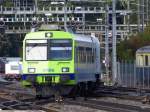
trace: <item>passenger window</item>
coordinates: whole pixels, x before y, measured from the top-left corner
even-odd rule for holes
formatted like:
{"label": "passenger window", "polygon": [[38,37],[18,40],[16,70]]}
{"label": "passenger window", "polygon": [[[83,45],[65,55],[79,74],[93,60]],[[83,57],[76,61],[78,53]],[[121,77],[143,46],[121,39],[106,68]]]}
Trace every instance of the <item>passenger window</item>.
{"label": "passenger window", "polygon": [[86,54],[84,46],[82,51],[83,55],[83,59],[82,62],[85,63],[86,63]]}
{"label": "passenger window", "polygon": [[145,66],[148,66],[148,57],[149,56],[145,55]]}
{"label": "passenger window", "polygon": [[87,63],[92,63],[92,54],[93,56],[92,52],[92,48],[86,48],[87,61]]}
{"label": "passenger window", "polygon": [[95,54],[94,49],[92,49],[92,63],[94,63],[94,56]]}
{"label": "passenger window", "polygon": [[85,59],[84,54],[84,48],[82,47],[78,47],[79,53],[79,63],[83,63]]}
{"label": "passenger window", "polygon": [[138,57],[138,65],[140,66],[144,66],[144,62],[143,61],[144,57],[145,56],[141,55],[139,56]]}

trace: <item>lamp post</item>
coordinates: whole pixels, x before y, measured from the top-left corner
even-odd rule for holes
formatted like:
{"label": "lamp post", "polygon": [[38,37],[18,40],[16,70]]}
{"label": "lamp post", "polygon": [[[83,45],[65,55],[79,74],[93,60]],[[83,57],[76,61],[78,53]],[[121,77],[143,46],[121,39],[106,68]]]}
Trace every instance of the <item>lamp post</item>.
{"label": "lamp post", "polygon": [[113,40],[112,47],[113,47],[112,52],[112,74],[113,78],[112,76],[113,80],[113,84],[117,83],[116,82],[117,72],[117,64],[116,60],[117,62],[116,57],[116,0],[113,0],[112,3],[112,36]]}
{"label": "lamp post", "polygon": [[109,38],[108,40],[109,34],[109,8],[107,3],[106,5],[106,10],[105,23],[106,23],[105,28],[105,65],[107,77],[107,83],[109,80]]}
{"label": "lamp post", "polygon": [[67,28],[67,4],[68,0],[65,0],[64,3],[64,28],[67,32],[68,31]]}

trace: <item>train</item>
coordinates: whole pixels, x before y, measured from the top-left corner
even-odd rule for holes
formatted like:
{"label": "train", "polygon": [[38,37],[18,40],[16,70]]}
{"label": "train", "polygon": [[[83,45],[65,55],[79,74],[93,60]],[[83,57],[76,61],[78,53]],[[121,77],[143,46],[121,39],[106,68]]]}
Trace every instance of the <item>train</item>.
{"label": "train", "polygon": [[15,57],[11,58],[13,57],[9,58],[11,57],[2,57],[4,58],[0,58],[0,73],[1,77],[5,79],[6,80],[10,80],[8,81],[15,80],[20,80],[21,69],[19,68],[22,66],[21,63],[21,58]]}
{"label": "train", "polygon": [[145,67],[146,67],[150,66],[150,46],[146,46],[139,48],[136,52],[136,65],[140,67],[140,66]]}
{"label": "train", "polygon": [[20,80],[21,68],[20,67],[22,66],[21,61],[9,61],[11,62],[7,62],[5,65],[5,73],[4,77],[5,75],[4,79],[9,80],[15,80],[15,79],[19,81]]}
{"label": "train", "polygon": [[23,86],[28,87],[34,87],[36,91],[36,97],[40,98],[43,97],[54,95],[56,94],[63,95],[69,94],[74,96],[75,94],[80,93],[82,94],[83,91],[86,90],[92,91],[95,87],[100,81],[101,72],[100,55],[100,44],[98,39],[94,36],[90,36],[72,33],[67,31],[61,30],[56,26],[56,27],[52,26],[45,30],[42,29],[37,31],[31,32],[27,34],[26,35],[23,41],[23,54],[22,69],[22,73],[21,77]]}
{"label": "train", "polygon": [[150,78],[150,46],[144,46],[140,48],[136,51],[136,67],[137,81],[138,85],[141,86],[145,85],[145,88],[147,85],[147,87],[149,86]]}

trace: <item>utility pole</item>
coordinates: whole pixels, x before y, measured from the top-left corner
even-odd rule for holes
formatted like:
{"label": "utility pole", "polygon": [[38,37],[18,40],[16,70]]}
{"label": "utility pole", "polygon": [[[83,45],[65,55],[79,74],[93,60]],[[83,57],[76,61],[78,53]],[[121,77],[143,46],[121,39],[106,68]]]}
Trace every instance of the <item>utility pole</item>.
{"label": "utility pole", "polygon": [[138,23],[138,30],[140,33],[141,29],[141,25],[140,27],[141,22],[139,21],[141,21],[140,16],[140,0],[137,0],[138,4],[137,2],[137,6],[138,12],[137,10],[138,15],[137,13]]}
{"label": "utility pole", "polygon": [[[128,12],[127,16],[128,26],[127,30],[128,28],[128,34],[130,34],[130,16]],[[127,3],[127,9],[129,12],[130,8],[130,1],[128,0]]]}
{"label": "utility pole", "polygon": [[[26,23],[27,19],[26,21],[27,18],[25,12],[24,14],[24,31],[26,28]],[[27,8],[28,5],[27,0],[25,0],[25,4],[23,0],[23,7],[26,8]]]}
{"label": "utility pole", "polygon": [[[141,29],[143,33],[144,29],[144,22],[145,24],[144,19],[144,13],[145,15],[144,9],[145,5],[144,4],[144,0],[141,0],[142,4],[141,2],[141,14],[142,18],[141,16],[142,22],[141,20],[142,24],[142,29]],[[140,5],[140,4],[139,3],[139,5]]]}
{"label": "utility pole", "polygon": [[148,26],[149,20],[149,0],[146,0],[146,22]]}
{"label": "utility pole", "polygon": [[144,5],[144,0],[142,0],[142,33],[144,30],[144,22],[145,24],[144,20],[146,18],[144,16],[145,12],[144,11],[145,3]]}
{"label": "utility pole", "polygon": [[105,21],[106,19],[105,24],[106,22],[105,29],[105,63],[107,78],[107,82],[109,79],[109,61],[110,63],[109,56],[109,41],[108,37],[109,29],[109,9],[108,4],[107,2],[105,8],[106,6],[106,12]]}
{"label": "utility pole", "polygon": [[[83,34],[85,34],[85,13],[83,13],[82,16],[83,20],[82,18],[83,28]],[[82,7],[82,9],[83,9],[83,8]],[[84,8],[84,10],[85,10],[85,9]]]}
{"label": "utility pole", "polygon": [[116,0],[112,0],[112,36],[113,40],[112,47],[113,47],[112,52],[112,71],[113,85],[116,81],[117,73],[117,64],[116,60],[117,62],[116,57]]}
{"label": "utility pole", "polygon": [[35,7],[34,5],[35,9],[35,14],[37,14],[38,6],[38,2],[39,1],[35,0]]}
{"label": "utility pole", "polygon": [[64,5],[64,28],[67,32],[68,31],[67,26],[67,4],[68,0],[65,0]]}

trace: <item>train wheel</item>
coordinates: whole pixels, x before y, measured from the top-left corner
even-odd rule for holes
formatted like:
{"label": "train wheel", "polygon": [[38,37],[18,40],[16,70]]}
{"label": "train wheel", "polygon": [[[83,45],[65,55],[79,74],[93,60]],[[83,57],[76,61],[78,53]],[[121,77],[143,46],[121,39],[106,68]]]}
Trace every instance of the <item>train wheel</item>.
{"label": "train wheel", "polygon": [[73,100],[76,100],[76,98],[78,94],[79,89],[79,85],[75,85],[70,92],[69,95]]}
{"label": "train wheel", "polygon": [[96,88],[99,87],[100,83],[100,75],[98,74],[95,75],[96,81],[95,86]]}
{"label": "train wheel", "polygon": [[54,98],[55,98],[55,102],[61,103],[63,100],[62,96],[61,95],[60,91],[55,91]]}
{"label": "train wheel", "polygon": [[88,81],[88,85],[87,83],[88,87],[88,88],[87,92],[90,97],[93,93],[95,89],[95,83],[91,81]]}
{"label": "train wheel", "polygon": [[36,99],[41,99],[42,97],[42,95],[36,95]]}
{"label": "train wheel", "polygon": [[63,102],[63,99],[61,89],[61,85],[55,85],[54,84],[53,89],[54,94],[55,102],[59,103]]}
{"label": "train wheel", "polygon": [[84,100],[87,100],[87,94],[88,86],[86,82],[81,82],[79,85],[79,95],[82,97],[84,97]]}
{"label": "train wheel", "polygon": [[83,83],[85,84],[84,93],[84,99],[86,102],[88,95],[88,82]]}
{"label": "train wheel", "polygon": [[36,93],[36,97],[37,99],[41,99],[42,98],[42,94],[41,87],[42,86],[38,85],[35,87]]}

